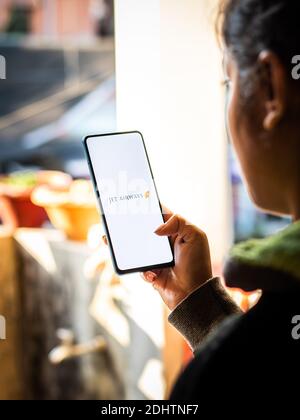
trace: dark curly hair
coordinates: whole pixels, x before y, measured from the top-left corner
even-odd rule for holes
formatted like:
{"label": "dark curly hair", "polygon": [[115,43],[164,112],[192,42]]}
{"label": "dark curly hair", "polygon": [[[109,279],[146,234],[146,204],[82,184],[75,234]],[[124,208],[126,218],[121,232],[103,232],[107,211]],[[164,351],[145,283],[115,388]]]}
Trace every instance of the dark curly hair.
{"label": "dark curly hair", "polygon": [[300,54],[300,29],[299,25],[300,13],[300,1],[294,0],[226,0],[222,2],[221,11],[223,18],[221,30],[222,36],[226,45],[232,53],[241,69],[254,65],[260,52],[265,49],[271,50],[279,56],[282,61],[287,67],[291,67],[291,60],[294,55]]}
{"label": "dark curly hair", "polygon": [[[292,70],[295,65],[291,62],[293,57],[300,54],[300,27],[299,23],[300,15],[300,0],[222,0],[220,6],[218,23],[219,33],[226,47],[236,62],[239,68],[241,81],[243,88],[242,97],[250,99],[255,80],[260,77],[261,69],[256,62],[261,51],[265,50],[269,50],[277,55],[287,70],[287,74],[291,74]],[[290,83],[296,82],[290,77]]]}

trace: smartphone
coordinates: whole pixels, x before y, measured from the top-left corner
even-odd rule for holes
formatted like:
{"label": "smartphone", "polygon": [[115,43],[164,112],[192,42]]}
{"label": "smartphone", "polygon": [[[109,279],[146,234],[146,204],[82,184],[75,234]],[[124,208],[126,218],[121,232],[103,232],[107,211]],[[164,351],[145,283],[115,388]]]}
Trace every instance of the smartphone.
{"label": "smartphone", "polygon": [[83,142],[96,195],[98,200],[115,270],[119,275],[135,272],[147,271],[156,268],[170,267],[174,265],[174,256],[169,237],[160,237],[154,233],[155,229],[164,222],[162,211],[147,153],[143,137],[141,133],[137,131],[94,135],[90,135],[84,138]]}

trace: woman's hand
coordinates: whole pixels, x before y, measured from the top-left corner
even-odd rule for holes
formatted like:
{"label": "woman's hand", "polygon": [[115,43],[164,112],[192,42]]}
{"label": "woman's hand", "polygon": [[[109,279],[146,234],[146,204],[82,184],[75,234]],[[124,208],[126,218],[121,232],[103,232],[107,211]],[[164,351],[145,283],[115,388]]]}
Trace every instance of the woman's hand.
{"label": "woman's hand", "polygon": [[[155,233],[161,236],[169,236],[174,252],[175,266],[163,269],[158,269],[141,273],[144,280],[152,284],[155,289],[159,292],[163,300],[171,311],[185,298],[196,289],[212,277],[212,272],[209,245],[205,233],[197,227],[189,223],[182,217],[176,214],[172,214],[169,210],[164,207],[164,217],[165,223],[158,228]],[[103,240],[107,245],[107,239],[104,235]]]}
{"label": "woman's hand", "polygon": [[159,292],[163,300],[171,311],[184,299],[192,292],[212,277],[212,273],[210,253],[208,241],[205,233],[195,226],[191,224],[182,217],[165,209],[164,214],[165,223],[158,228],[155,233],[161,236],[169,236],[174,250],[175,265],[174,267],[149,271],[142,273],[144,279],[152,284],[155,289]]}

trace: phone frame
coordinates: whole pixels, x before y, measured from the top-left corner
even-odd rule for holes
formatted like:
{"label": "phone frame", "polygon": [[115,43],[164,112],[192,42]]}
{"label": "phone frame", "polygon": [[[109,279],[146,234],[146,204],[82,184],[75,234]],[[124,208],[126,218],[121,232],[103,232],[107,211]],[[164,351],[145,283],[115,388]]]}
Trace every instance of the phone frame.
{"label": "phone frame", "polygon": [[104,210],[101,200],[100,193],[98,188],[94,170],[89,151],[88,146],[88,139],[98,137],[98,138],[110,136],[114,136],[128,134],[139,134],[141,138],[145,152],[156,195],[158,200],[159,205],[163,220],[163,212],[156,186],[147,151],[142,133],[136,130],[134,131],[117,132],[98,134],[88,135],[84,137],[82,141],[84,148],[93,185],[96,197],[100,207],[101,215],[104,225],[105,230],[107,237],[111,256],[114,268],[117,274],[122,275],[137,272],[141,272],[150,271],[153,269],[165,268],[174,266],[175,263],[174,258],[174,251],[171,242],[170,237],[166,238],[168,239],[172,255],[172,261],[155,265],[138,267],[124,270],[120,269],[118,266],[114,251]]}

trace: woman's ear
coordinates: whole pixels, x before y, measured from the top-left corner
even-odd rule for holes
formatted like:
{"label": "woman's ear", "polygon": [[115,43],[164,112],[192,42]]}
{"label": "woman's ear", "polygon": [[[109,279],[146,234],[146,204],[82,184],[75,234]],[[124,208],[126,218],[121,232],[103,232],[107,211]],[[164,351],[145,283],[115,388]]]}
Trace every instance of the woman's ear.
{"label": "woman's ear", "polygon": [[286,107],[287,88],[286,83],[286,72],[284,67],[277,55],[269,51],[262,51],[259,55],[258,60],[259,66],[262,71],[262,88],[264,91],[264,105],[265,113],[263,121],[263,126],[265,130],[269,131],[275,128],[281,120],[284,114]]}

